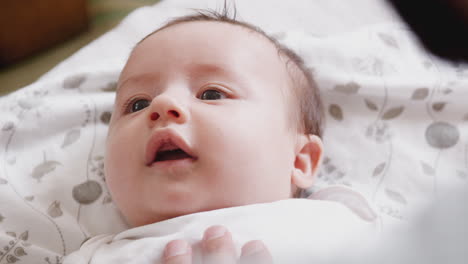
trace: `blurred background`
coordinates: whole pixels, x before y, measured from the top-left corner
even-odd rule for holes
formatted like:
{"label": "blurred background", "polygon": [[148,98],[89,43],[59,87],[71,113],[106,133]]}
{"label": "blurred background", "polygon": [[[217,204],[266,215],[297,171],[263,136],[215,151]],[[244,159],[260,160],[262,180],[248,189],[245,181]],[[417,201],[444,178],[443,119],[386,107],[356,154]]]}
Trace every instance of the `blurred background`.
{"label": "blurred background", "polygon": [[81,48],[114,27],[129,13],[136,8],[157,3],[160,0],[20,0],[3,0],[0,12],[0,96],[4,95],[32,83],[49,70]]}

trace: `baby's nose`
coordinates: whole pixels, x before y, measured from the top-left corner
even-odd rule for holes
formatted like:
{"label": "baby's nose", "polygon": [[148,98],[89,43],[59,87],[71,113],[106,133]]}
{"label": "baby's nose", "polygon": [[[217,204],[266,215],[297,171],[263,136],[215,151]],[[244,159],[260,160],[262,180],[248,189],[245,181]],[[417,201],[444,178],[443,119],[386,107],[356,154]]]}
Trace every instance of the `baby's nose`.
{"label": "baby's nose", "polygon": [[152,121],[156,121],[161,119],[167,121],[171,120],[177,123],[182,123],[187,121],[188,115],[187,111],[184,108],[178,101],[171,98],[167,96],[163,96],[159,97],[155,97],[151,103],[151,110],[148,118]]}

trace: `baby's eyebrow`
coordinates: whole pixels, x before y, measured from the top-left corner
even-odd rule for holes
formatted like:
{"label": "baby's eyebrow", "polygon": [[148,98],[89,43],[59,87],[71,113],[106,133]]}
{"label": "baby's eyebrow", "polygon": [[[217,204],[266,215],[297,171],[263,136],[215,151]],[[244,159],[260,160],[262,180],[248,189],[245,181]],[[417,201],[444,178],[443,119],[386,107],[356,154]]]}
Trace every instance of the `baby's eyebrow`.
{"label": "baby's eyebrow", "polygon": [[188,72],[191,78],[196,78],[197,76],[209,74],[216,75],[220,75],[226,77],[230,77],[230,78],[234,77],[234,74],[223,67],[215,64],[199,63],[192,63],[194,64],[189,64],[187,67]]}
{"label": "baby's eyebrow", "polygon": [[133,76],[130,77],[124,80],[119,84],[117,88],[117,92],[119,93],[123,91],[125,87],[129,87],[129,84],[148,83],[147,82],[155,83],[154,82],[159,80],[160,78],[160,74],[156,72],[152,72],[150,73],[145,73]]}

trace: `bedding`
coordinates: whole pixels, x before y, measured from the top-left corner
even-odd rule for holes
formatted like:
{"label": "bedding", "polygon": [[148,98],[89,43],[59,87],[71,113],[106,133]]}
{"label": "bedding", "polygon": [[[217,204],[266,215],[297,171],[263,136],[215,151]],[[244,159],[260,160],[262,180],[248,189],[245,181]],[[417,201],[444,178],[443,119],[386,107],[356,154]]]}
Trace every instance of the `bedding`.
{"label": "bedding", "polygon": [[[378,223],[377,218],[367,219],[340,203],[330,201],[306,199],[289,199],[271,203],[257,204],[228,208],[186,215],[160,222],[129,229],[114,235],[102,235],[95,237],[84,243],[81,249],[65,258],[64,264],[88,264],[97,263],[101,264],[122,263],[150,263],[154,264],[163,263],[162,257],[166,244],[175,239],[184,239],[193,245],[193,258],[195,263],[201,263],[202,258],[200,244],[204,230],[211,226],[221,224],[231,232],[238,258],[243,244],[251,240],[260,240],[265,244],[272,256],[274,263],[303,263],[320,262],[331,258],[333,252],[347,244],[366,241],[372,241],[378,237]],[[288,226],[287,230],[278,228],[278,226]],[[367,208],[366,204],[361,206]]]}
{"label": "bedding", "polygon": [[[383,1],[367,0],[352,1],[324,0],[294,2],[257,0],[253,1],[237,1],[238,18],[258,25],[301,54],[312,71],[323,97],[326,111],[325,156],[321,172],[314,187],[303,194],[308,195],[332,185],[344,185],[359,191],[371,202],[380,214],[383,228],[390,228],[415,216],[424,205],[438,198],[440,189],[468,184],[468,112],[465,101],[468,95],[468,68],[462,64],[450,64],[437,59],[423,50],[413,36]],[[76,53],[31,85],[0,99],[0,263],[61,263],[64,256],[78,249],[85,240],[95,235],[120,232],[128,228],[114,205],[105,185],[103,169],[104,144],[118,75],[133,45],[171,17],[192,12],[189,8],[222,7],[221,1],[198,1],[170,0],[134,11],[119,26]]]}

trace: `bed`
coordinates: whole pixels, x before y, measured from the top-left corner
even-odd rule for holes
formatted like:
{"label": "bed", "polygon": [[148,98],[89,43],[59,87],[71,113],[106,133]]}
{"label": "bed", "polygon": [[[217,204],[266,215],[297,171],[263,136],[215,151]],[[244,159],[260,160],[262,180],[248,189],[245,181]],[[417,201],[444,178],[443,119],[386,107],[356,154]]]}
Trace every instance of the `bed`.
{"label": "bed", "polygon": [[[303,194],[307,195],[328,186],[343,185],[356,189],[370,200],[379,214],[383,229],[393,230],[418,220],[427,206],[444,200],[456,188],[467,188],[468,181],[468,111],[466,107],[468,72],[466,65],[445,62],[424,51],[412,33],[383,0],[304,0],[296,1],[264,0],[246,1],[238,0],[236,4],[239,18],[259,26],[302,55],[314,76],[323,96],[326,113],[325,152],[322,169],[314,186]],[[165,0],[153,6],[140,8],[133,12],[118,26],[65,60],[34,83],[0,99],[0,263],[61,263],[62,257],[79,248],[82,242],[94,235],[118,232],[128,228],[114,205],[105,184],[103,169],[104,144],[114,98],[117,78],[132,47],[143,37],[173,16],[191,13],[191,8],[221,8],[224,1],[206,0],[196,2],[185,0]],[[467,233],[465,224],[460,220],[458,231]],[[460,262],[468,259],[465,255],[457,255]],[[461,215],[459,219],[467,219],[468,215]],[[390,252],[383,249],[374,252]]]}

